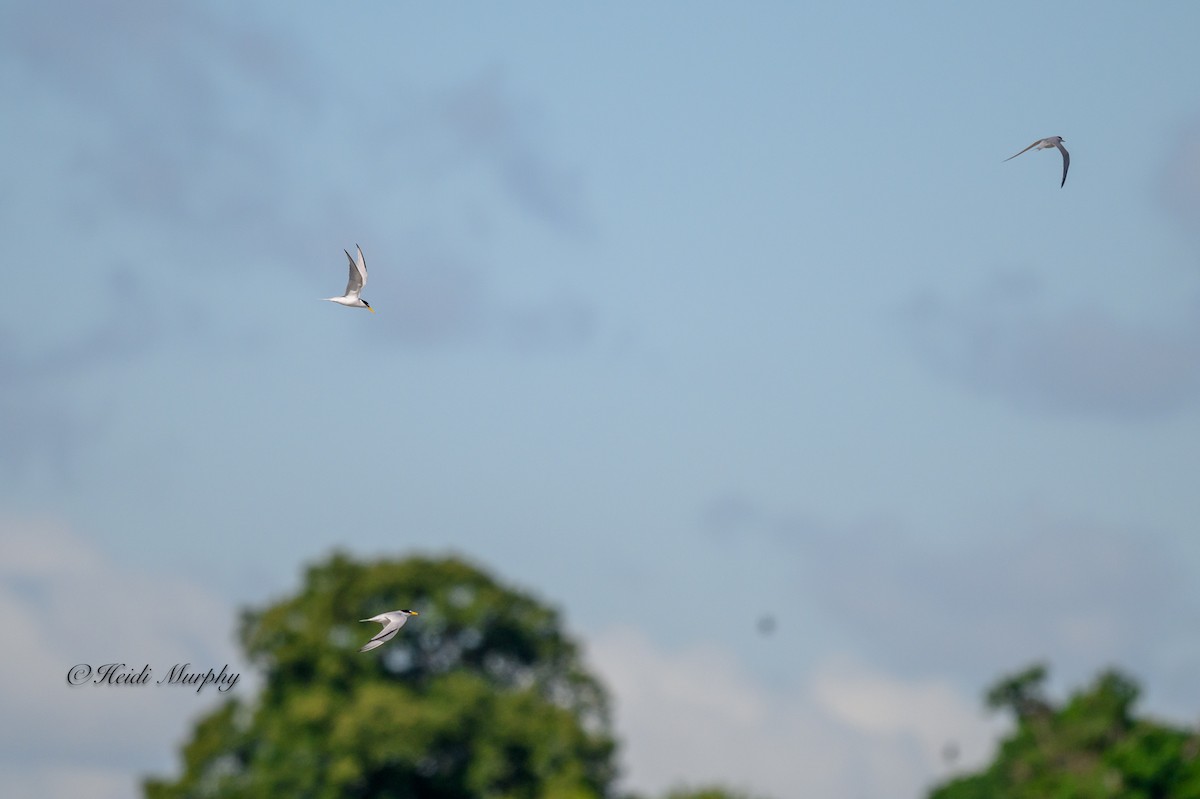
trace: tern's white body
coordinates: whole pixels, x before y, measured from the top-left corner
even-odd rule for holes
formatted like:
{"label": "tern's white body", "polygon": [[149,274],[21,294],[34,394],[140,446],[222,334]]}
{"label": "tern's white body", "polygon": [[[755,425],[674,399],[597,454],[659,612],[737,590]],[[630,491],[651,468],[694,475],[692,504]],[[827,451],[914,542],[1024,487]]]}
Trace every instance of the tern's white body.
{"label": "tern's white body", "polygon": [[365,308],[373,312],[375,311],[366,301],[360,298],[360,293],[367,280],[367,271],[361,247],[357,246],[357,260],[345,250],[349,263],[349,279],[344,296],[325,298],[329,301],[349,307]]}
{"label": "tern's white body", "polygon": [[1064,185],[1069,167],[1070,159],[1069,153],[1062,144],[1064,139],[1060,136],[1053,136],[1038,140],[1021,151],[1005,160],[1010,160],[1032,149],[1041,150],[1045,149],[1056,148],[1061,152],[1063,159],[1063,168],[1062,181],[1060,184],[1060,188]]}
{"label": "tern's white body", "polygon": [[393,638],[406,621],[409,616],[417,616],[419,612],[408,610],[396,610],[398,611],[387,612],[367,619],[359,620],[363,622],[376,622],[382,624],[383,628],[361,648],[359,652],[365,652],[380,646]]}

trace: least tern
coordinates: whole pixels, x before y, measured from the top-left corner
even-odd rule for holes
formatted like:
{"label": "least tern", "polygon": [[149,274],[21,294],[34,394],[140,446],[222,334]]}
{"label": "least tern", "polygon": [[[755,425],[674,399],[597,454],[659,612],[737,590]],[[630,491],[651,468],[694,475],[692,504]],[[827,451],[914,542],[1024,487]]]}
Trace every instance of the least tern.
{"label": "least tern", "polygon": [[1065,185],[1070,159],[1068,151],[1063,147],[1062,142],[1065,140],[1060,136],[1053,136],[1038,140],[1021,151],[1005,160],[1010,160],[1032,149],[1036,149],[1040,150],[1055,147],[1061,152],[1063,159],[1063,168],[1062,181],[1060,184],[1060,188]]}
{"label": "least tern", "polygon": [[380,632],[371,639],[361,648],[359,652],[365,652],[378,647],[393,638],[406,621],[409,616],[418,616],[419,612],[410,610],[398,610],[380,614],[371,618],[360,620],[362,622],[374,622],[381,623],[383,627]]}
{"label": "least tern", "polygon": [[328,300],[349,307],[365,308],[374,313],[374,309],[366,301],[360,298],[360,293],[367,280],[368,275],[361,247],[357,246],[357,262],[348,252],[344,250],[349,261],[349,279],[344,296],[325,298]]}

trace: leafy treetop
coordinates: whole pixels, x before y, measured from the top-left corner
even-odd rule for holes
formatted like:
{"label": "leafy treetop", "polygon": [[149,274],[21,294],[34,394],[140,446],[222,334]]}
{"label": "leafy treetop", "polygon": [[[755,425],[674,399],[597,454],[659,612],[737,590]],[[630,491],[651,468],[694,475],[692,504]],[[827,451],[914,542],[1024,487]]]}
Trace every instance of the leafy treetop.
{"label": "leafy treetop", "polygon": [[[309,568],[299,593],[243,614],[239,638],[251,662],[263,671],[263,689],[254,700],[231,699],[197,723],[183,751],[183,773],[177,780],[149,779],[144,783],[146,799],[264,799],[281,796],[316,799],[473,799],[592,799],[611,795],[616,772],[607,697],[600,683],[584,670],[578,646],[565,634],[558,612],[459,559],[413,558],[362,563],[339,553]],[[385,646],[365,654],[357,648],[380,628],[357,621],[399,607],[420,612]]]}
{"label": "leafy treetop", "polygon": [[1055,707],[1044,695],[1045,667],[1039,665],[997,683],[987,694],[988,706],[1013,712],[1016,729],[1002,742],[993,764],[976,774],[957,778],[931,792],[931,799],[1156,799],[1200,799],[1200,735],[1195,730],[1181,729],[1133,715],[1133,707],[1139,692],[1135,682],[1115,670],[1102,672],[1090,686],[1070,697],[1066,703]]}

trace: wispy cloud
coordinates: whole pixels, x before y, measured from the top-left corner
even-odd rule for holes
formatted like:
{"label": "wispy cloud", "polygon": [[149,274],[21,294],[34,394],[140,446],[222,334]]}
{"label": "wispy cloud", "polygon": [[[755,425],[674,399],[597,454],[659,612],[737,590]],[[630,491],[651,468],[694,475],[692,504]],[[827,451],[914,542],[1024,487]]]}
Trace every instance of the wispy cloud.
{"label": "wispy cloud", "polygon": [[62,219],[88,219],[96,226],[125,227],[158,243],[163,237],[177,244],[173,257],[156,262],[153,268],[228,271],[266,263],[309,281],[315,264],[328,261],[332,276],[340,273],[339,248],[358,241],[369,253],[391,250],[392,289],[376,278],[370,288],[406,315],[385,327],[393,342],[454,344],[492,337],[525,351],[533,337],[552,347],[572,346],[589,332],[587,300],[578,296],[513,306],[495,288],[507,279],[498,264],[504,257],[486,231],[523,215],[549,235],[574,235],[588,229],[582,177],[551,158],[535,103],[519,101],[500,69],[491,69],[454,87],[406,86],[402,77],[383,78],[369,88],[339,83],[321,56],[292,44],[285,24],[274,29],[251,15],[224,14],[209,7],[163,7],[144,0],[123,0],[100,11],[87,3],[69,0],[67,9],[23,2],[6,9],[0,41],[27,74],[30,88],[57,98],[70,110],[72,126],[59,130],[63,179],[73,183],[47,212]]}
{"label": "wispy cloud", "polygon": [[1011,662],[1052,656],[1066,667],[1080,669],[1121,657],[1153,657],[1154,643],[1175,632],[1173,623],[1154,624],[1155,609],[1169,606],[1187,612],[1185,584],[1168,554],[1146,546],[1144,535],[1084,521],[1028,520],[1024,529],[996,529],[992,537],[955,547],[930,546],[900,530],[874,525],[835,531],[792,530],[785,534],[804,564],[823,564],[819,569],[803,567],[815,598],[864,637],[879,654],[888,652],[911,668],[930,663],[943,663],[976,676]]}
{"label": "wispy cloud", "polygon": [[93,372],[138,358],[155,346],[164,330],[148,301],[144,283],[133,273],[119,268],[110,273],[105,313],[97,323],[53,345],[32,340],[29,331],[19,338],[13,330],[0,329],[0,405],[5,411],[0,420],[0,464],[14,477],[42,462],[56,480],[70,480],[77,450],[95,442],[106,424],[108,408],[72,389]]}
{"label": "wispy cloud", "polygon": [[59,151],[73,170],[74,186],[62,195],[66,211],[120,217],[131,213],[174,222],[211,236],[215,225],[237,230],[235,222],[249,210],[266,217],[274,206],[271,187],[279,182],[283,167],[260,126],[245,124],[258,108],[270,106],[281,129],[299,113],[313,113],[321,84],[310,60],[288,47],[285,39],[265,33],[246,18],[221,16],[201,7],[163,6],[142,0],[124,0],[101,7],[71,0],[51,7],[35,3],[17,3],[7,9],[3,38],[11,57],[28,72],[31,87],[61,99],[75,111],[77,130],[59,131],[68,145]]}
{"label": "wispy cloud", "polygon": [[108,423],[105,409],[81,410],[38,394],[31,398],[13,399],[0,397],[0,462],[10,487],[19,486],[21,479],[32,474],[43,473],[60,485],[70,484],[75,476],[75,463],[81,450],[96,443]]}
{"label": "wispy cloud", "polygon": [[775,556],[792,565],[796,600],[814,608],[852,638],[874,660],[902,673],[947,673],[980,684],[1008,668],[1048,658],[1061,673],[1082,678],[1103,664],[1115,663],[1152,672],[1165,685],[1173,681],[1183,652],[1200,656],[1190,631],[1200,620],[1200,605],[1191,591],[1181,555],[1167,538],[1148,530],[1030,510],[977,522],[951,542],[917,534],[899,521],[883,518],[841,526],[793,512],[780,512],[742,500],[735,527],[726,527],[722,535],[755,538],[773,545]]}
{"label": "wispy cloud", "polygon": [[1039,307],[1042,289],[1030,275],[1009,272],[1000,276],[974,296],[951,302],[932,292],[913,299],[901,313],[901,322],[920,358],[939,374],[983,394],[994,395],[1028,410],[1137,419],[1169,414],[1194,406],[1200,396],[1200,309],[1174,322],[1129,322],[1102,308],[1085,305],[1064,311],[1047,311]]}
{"label": "wispy cloud", "polygon": [[511,99],[501,70],[493,69],[437,99],[438,116],[458,146],[459,157],[465,161],[480,159],[492,165],[497,179],[526,210],[548,224],[564,232],[580,233],[587,225],[587,215],[584,209],[583,184],[579,174],[549,161],[541,153],[543,147],[531,122],[537,117],[533,109],[520,107]]}
{"label": "wispy cloud", "polygon": [[143,350],[154,338],[152,312],[147,309],[144,285],[135,275],[127,271],[115,271],[110,275],[108,296],[109,314],[90,329],[61,344],[31,351],[27,344],[20,345],[14,332],[0,330],[0,390],[24,388],[29,384],[72,376],[79,371],[131,356]]}
{"label": "wispy cloud", "polygon": [[501,320],[503,340],[521,351],[572,350],[585,344],[593,337],[597,324],[595,311],[590,304],[577,297],[562,295],[539,302],[506,308]]}
{"label": "wispy cloud", "polygon": [[1167,206],[1185,225],[1187,230],[1195,232],[1200,221],[1200,119],[1183,127],[1179,132],[1174,146],[1164,159],[1162,178],[1162,195]]}
{"label": "wispy cloud", "polygon": [[442,346],[489,341],[522,353],[577,351],[593,339],[597,325],[593,306],[580,296],[565,291],[523,300],[500,298],[493,287],[495,279],[477,258],[464,251],[453,255],[451,246],[414,237],[405,253],[392,253],[384,276],[372,280],[365,295],[379,312],[372,324],[386,334],[382,341],[389,346],[398,342],[417,346]]}

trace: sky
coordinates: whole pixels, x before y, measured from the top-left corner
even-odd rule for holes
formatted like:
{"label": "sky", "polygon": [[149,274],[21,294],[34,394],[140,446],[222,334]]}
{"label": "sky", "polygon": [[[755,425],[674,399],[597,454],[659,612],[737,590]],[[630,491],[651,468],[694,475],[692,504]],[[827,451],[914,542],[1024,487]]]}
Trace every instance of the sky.
{"label": "sky", "polygon": [[[919,797],[935,782],[988,761],[1004,722],[983,712],[981,694],[998,677],[1043,660],[1058,696],[1116,665],[1142,683],[1144,711],[1184,723],[1200,713],[1200,538],[1200,93],[1196,3],[717,3],[308,3],[14,2],[0,7],[0,223],[8,300],[0,311],[0,609],[6,641],[0,685],[0,783],[6,796],[134,798],[142,776],[177,774],[179,745],[222,696],[161,687],[68,687],[64,675],[75,663],[228,664],[247,673],[234,692],[252,697],[255,683],[234,642],[238,613],[296,591],[305,566],[340,548],[360,557],[458,553],[559,608],[614,698],[624,787],[650,792],[713,780],[778,797]],[[341,292],[355,243],[366,253],[372,314],[319,301]],[[1064,188],[1056,150],[1010,155],[1049,135],[1062,135],[1073,162]]]}

